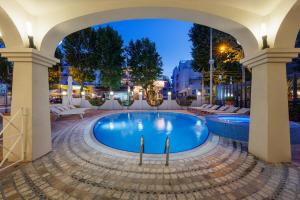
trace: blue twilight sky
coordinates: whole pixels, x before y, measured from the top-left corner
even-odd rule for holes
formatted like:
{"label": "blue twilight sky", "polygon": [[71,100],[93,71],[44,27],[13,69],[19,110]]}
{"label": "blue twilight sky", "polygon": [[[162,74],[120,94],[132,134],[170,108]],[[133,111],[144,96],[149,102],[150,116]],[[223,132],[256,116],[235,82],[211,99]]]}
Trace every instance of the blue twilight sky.
{"label": "blue twilight sky", "polygon": [[174,67],[177,66],[180,60],[186,60],[191,59],[191,48],[192,44],[189,40],[188,34],[189,30],[192,26],[192,23],[175,20],[163,19],[141,19],[137,20],[127,20],[101,25],[102,26],[110,25],[112,27],[120,33],[124,41],[124,45],[127,45],[132,38],[134,40],[146,37],[155,42],[158,51],[162,58],[163,62],[163,74],[168,76],[170,79]]}

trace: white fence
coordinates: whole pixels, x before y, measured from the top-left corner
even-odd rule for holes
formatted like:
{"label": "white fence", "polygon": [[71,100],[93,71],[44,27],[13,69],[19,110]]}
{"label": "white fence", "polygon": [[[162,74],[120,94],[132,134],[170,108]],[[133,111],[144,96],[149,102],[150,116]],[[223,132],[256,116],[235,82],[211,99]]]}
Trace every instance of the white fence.
{"label": "white fence", "polygon": [[[187,106],[181,106],[175,101],[177,100],[164,100],[162,104],[158,106],[150,106],[147,102],[146,100],[135,100],[131,106],[123,106],[117,101],[119,100],[106,100],[104,104],[100,106],[92,106],[89,102],[89,101],[82,98],[73,98],[72,100],[72,104],[75,105],[86,108],[96,108],[102,110],[153,110],[183,110],[187,109]],[[198,99],[199,100],[194,100],[191,105],[192,106],[199,106],[203,103]],[[64,104],[68,103],[66,101],[64,102],[63,100],[63,104]]]}
{"label": "white fence", "polygon": [[[0,163],[0,172],[24,160],[25,150],[24,124],[24,109],[20,108],[15,114],[15,115],[9,118],[0,113],[0,117],[2,118],[3,124],[3,128],[0,133],[0,148],[2,148],[2,151],[3,157]],[[5,140],[10,140],[9,145],[5,145],[4,141],[3,140],[3,135],[6,134],[5,136]],[[11,157],[13,161],[7,162],[8,161],[10,157]],[[18,153],[17,152],[18,150],[22,152]],[[20,145],[22,146],[17,146]]]}

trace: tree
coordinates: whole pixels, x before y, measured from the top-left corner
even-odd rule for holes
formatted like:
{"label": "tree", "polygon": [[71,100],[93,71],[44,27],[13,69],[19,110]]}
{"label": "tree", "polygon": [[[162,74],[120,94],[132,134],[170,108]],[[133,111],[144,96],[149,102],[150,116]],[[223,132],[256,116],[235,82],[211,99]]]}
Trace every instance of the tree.
{"label": "tree", "polygon": [[147,38],[143,38],[135,41],[130,41],[128,46],[126,50],[127,54],[127,66],[129,66],[131,70],[131,79],[136,85],[140,85],[146,92],[148,98],[148,91],[150,91],[153,85],[153,83],[162,73],[162,60],[161,56],[157,52],[155,43],[151,41]]}
{"label": "tree", "polygon": [[81,92],[83,89],[85,82],[95,79],[94,71],[96,66],[97,61],[95,56],[93,52],[95,49],[95,41],[96,35],[92,28],[88,28],[77,32],[73,33],[65,38],[62,46],[65,54],[65,58],[69,65],[73,67],[75,72],[72,74],[75,75],[77,76],[72,78],[81,85]]}
{"label": "tree", "polygon": [[114,90],[119,89],[121,81],[122,75],[122,67],[124,63],[124,59],[123,52],[124,52],[123,45],[123,41],[121,37],[118,32],[114,30],[109,26],[103,28],[101,27],[97,29],[96,34],[96,42],[94,51],[97,62],[97,67],[101,73],[101,80],[102,86],[111,89],[109,90]]}
{"label": "tree", "polygon": [[[240,79],[241,74],[241,70],[239,62],[242,56],[242,48],[237,42],[235,38],[228,34],[217,30],[213,29],[213,59],[215,60],[214,67],[214,84],[221,82],[226,83],[230,82],[231,76],[233,81],[234,80]],[[210,29],[209,27],[197,24],[194,24],[189,33],[190,40],[192,43],[192,52],[191,52],[193,59],[192,66],[194,70],[203,73],[204,78],[205,82],[209,80],[209,71],[210,67],[209,63],[210,55]],[[222,77],[222,79],[219,78]]]}
{"label": "tree", "polygon": [[[6,59],[8,58],[0,57],[0,82],[3,83],[11,85],[12,81],[12,72],[13,64]],[[0,48],[5,48],[5,46],[4,42],[0,37]]]}
{"label": "tree", "polygon": [[58,47],[55,52],[55,57],[61,61],[55,65],[51,68],[48,69],[48,77],[50,88],[55,84],[58,84],[60,80],[62,64],[63,54],[60,48]]}

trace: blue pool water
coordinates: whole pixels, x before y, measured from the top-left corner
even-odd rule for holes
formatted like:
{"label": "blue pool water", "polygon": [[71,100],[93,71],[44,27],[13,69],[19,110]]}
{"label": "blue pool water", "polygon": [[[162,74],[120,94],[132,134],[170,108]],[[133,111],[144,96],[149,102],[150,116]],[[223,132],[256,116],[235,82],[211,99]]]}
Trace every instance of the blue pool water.
{"label": "blue pool water", "polygon": [[140,139],[143,134],[144,138],[144,153],[159,154],[164,153],[166,139],[168,135],[170,139],[170,153],[180,152],[192,149],[204,143],[208,136],[208,131],[206,125],[198,118],[188,114],[165,112],[130,112],[126,113],[122,113],[109,115],[101,118],[97,121],[94,127],[94,135],[97,140],[103,144],[116,149],[132,152],[140,152]]}
{"label": "blue pool water", "polygon": [[[209,131],[220,136],[231,139],[246,142],[250,141],[249,140],[249,130],[250,120],[249,116],[235,116],[214,115],[206,117],[206,123],[208,127]],[[290,124],[290,138],[291,144],[300,144],[300,124],[291,121]]]}

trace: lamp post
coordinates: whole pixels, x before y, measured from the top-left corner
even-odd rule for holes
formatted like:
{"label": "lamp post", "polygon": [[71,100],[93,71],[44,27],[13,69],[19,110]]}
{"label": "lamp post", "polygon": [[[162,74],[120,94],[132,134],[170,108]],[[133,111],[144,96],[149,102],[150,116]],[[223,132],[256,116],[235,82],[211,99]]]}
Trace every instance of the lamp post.
{"label": "lamp post", "polygon": [[141,91],[139,91],[138,95],[139,93],[139,100],[143,100],[143,92]]}
{"label": "lamp post", "polygon": [[212,28],[210,28],[210,58],[209,62],[210,66],[210,104],[212,104],[212,103],[213,98],[212,100],[213,91],[212,93],[213,87],[213,67],[214,61],[212,57]]}
{"label": "lamp post", "polygon": [[197,91],[197,101],[201,100],[200,101],[200,105],[202,105],[202,102],[201,91]]}
{"label": "lamp post", "polygon": [[111,100],[115,99],[114,98],[114,93],[115,92],[111,91],[109,93],[110,98],[109,96],[110,101]]}
{"label": "lamp post", "polygon": [[171,100],[171,95],[172,95],[171,91],[168,91],[167,95],[168,93],[168,100]]}

